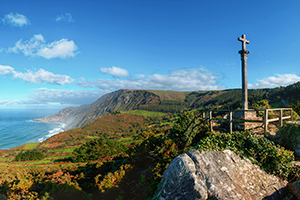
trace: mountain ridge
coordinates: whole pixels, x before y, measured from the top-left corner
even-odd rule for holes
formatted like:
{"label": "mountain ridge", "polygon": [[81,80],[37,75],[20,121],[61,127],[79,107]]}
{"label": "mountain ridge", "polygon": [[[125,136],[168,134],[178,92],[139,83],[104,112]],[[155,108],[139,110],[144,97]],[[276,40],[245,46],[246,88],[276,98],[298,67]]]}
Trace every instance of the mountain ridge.
{"label": "mountain ridge", "polygon": [[[79,107],[68,107],[50,116],[37,119],[34,121],[49,122],[58,122],[66,124],[65,130],[82,127],[92,122],[101,116],[118,111],[126,111],[138,109],[152,111],[177,113],[184,110],[197,109],[237,109],[241,107],[242,101],[241,99],[242,93],[241,89],[233,89],[209,91],[181,91],[153,90],[121,89],[104,95],[91,104]],[[264,99],[268,99],[270,103],[274,107],[280,107],[285,106],[282,102],[282,98],[290,104],[295,103],[300,97],[300,82],[284,87],[260,89],[249,89],[248,94],[249,108],[255,102]]]}

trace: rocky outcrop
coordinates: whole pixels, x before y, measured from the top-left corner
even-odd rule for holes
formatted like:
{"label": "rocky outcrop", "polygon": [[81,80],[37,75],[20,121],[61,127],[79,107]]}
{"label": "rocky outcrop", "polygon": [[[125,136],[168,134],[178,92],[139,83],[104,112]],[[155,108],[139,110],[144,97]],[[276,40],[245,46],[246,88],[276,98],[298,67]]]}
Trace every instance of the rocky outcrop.
{"label": "rocky outcrop", "polygon": [[300,179],[298,179],[298,180],[291,184],[291,188],[295,197],[299,200],[300,200]]}
{"label": "rocky outcrop", "polygon": [[224,199],[259,200],[264,198],[269,199],[282,199],[286,191],[287,181],[283,181],[272,175],[268,175],[256,165],[254,165],[247,158],[241,159],[239,156],[228,150],[222,152],[206,151],[202,153],[198,150],[193,149],[175,158],[170,164],[163,175],[159,190],[153,198],[154,199],[166,200],[170,199],[187,199],[192,200],[197,199],[201,200],[210,199],[226,200]]}

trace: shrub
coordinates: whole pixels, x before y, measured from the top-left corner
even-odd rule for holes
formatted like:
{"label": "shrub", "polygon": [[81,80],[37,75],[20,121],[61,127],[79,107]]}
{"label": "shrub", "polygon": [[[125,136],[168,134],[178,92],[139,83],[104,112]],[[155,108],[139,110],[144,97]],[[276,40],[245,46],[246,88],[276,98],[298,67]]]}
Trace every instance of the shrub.
{"label": "shrub", "polygon": [[29,151],[21,152],[15,157],[15,161],[21,161],[36,160],[40,160],[45,158],[45,156],[42,152],[35,150],[31,150]]}
{"label": "shrub", "polygon": [[83,162],[85,161],[102,159],[106,157],[110,157],[110,156],[124,152],[127,150],[127,147],[123,144],[117,141],[101,138],[90,141],[77,148],[73,151],[74,156],[75,154],[74,160],[79,162]]}
{"label": "shrub", "polygon": [[192,145],[197,143],[201,138],[205,137],[207,132],[208,132],[208,127],[205,122],[205,120],[198,117],[199,116],[193,116],[195,115],[191,112],[184,112],[184,114],[183,114],[178,118],[173,127],[170,131],[169,137],[177,144],[179,149],[184,151],[185,150]]}
{"label": "shrub", "polygon": [[[267,100],[260,100],[262,101],[258,101],[256,102],[252,105],[253,109],[258,110],[262,110],[269,109],[272,107],[269,105],[269,101]],[[263,117],[264,117],[264,111],[258,111],[258,116]],[[269,111],[269,115],[271,115],[274,113],[270,112]]]}
{"label": "shrub", "polygon": [[293,152],[284,149],[284,148],[274,144],[274,143],[266,138],[258,136],[253,136],[251,132],[247,131],[246,132],[224,133],[220,133],[212,134],[208,137],[201,140],[198,144],[198,148],[201,150],[212,150],[221,151],[227,149],[231,150],[236,153],[240,155],[244,156],[250,159],[252,163],[256,164],[260,166],[267,172],[278,176],[282,178],[287,178],[292,172],[292,162],[294,158]]}
{"label": "shrub", "polygon": [[297,140],[297,139],[300,135],[300,126],[299,124],[287,123],[289,124],[285,124],[281,127],[279,129],[277,136],[276,142],[288,149],[294,151],[297,149],[299,143]]}

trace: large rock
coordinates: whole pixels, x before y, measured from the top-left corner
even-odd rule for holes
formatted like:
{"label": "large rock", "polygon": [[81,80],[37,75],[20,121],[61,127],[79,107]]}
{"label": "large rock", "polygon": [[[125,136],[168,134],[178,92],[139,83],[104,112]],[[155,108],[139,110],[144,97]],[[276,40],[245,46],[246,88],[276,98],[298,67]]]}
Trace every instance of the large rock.
{"label": "large rock", "polygon": [[298,180],[291,184],[291,188],[295,197],[298,199],[296,200],[300,200],[300,179],[298,179]]}
{"label": "large rock", "polygon": [[285,194],[288,182],[281,180],[275,176],[269,175],[258,166],[252,164],[250,160],[246,159],[241,159],[239,156],[228,150],[222,152],[206,151],[200,154],[200,151],[193,149],[175,158],[170,164],[163,175],[159,190],[156,194],[153,199],[168,200],[183,199],[192,200],[197,199],[201,200],[208,199],[217,199],[221,200],[230,199],[260,200],[264,198],[269,199],[283,199],[284,194]]}

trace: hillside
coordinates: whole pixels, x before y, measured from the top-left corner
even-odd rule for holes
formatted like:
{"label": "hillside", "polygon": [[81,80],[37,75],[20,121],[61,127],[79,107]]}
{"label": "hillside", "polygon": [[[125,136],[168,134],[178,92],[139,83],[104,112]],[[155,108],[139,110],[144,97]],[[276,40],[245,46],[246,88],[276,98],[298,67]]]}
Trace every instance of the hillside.
{"label": "hillside", "polygon": [[[186,112],[178,116],[139,110],[127,111],[117,112],[100,117],[93,122],[81,128],[77,128],[57,134],[38,144],[26,144],[14,149],[0,151],[0,168],[2,172],[0,176],[0,199],[114,199],[151,199],[155,193],[156,189],[160,187],[160,182],[164,172],[174,158],[192,148],[199,148],[203,150],[215,150],[230,149],[241,156],[252,157],[251,161],[256,164],[266,172],[284,179],[288,178],[291,183],[300,173],[300,168],[291,164],[294,160],[293,152],[284,149],[266,138],[254,135],[250,132],[220,133],[213,134],[209,132],[204,120],[199,119],[193,112]],[[45,156],[40,160],[36,159],[15,160],[25,154],[38,154]]]}
{"label": "hillside", "polygon": [[[100,117],[116,111],[143,110],[169,113],[179,113],[184,110],[219,109],[236,109],[241,108],[242,103],[241,98],[242,93],[240,89],[234,89],[218,91],[202,91],[186,92],[170,91],[148,90],[127,90],[123,89],[104,95],[92,104],[80,107],[72,107],[66,108],[53,115],[35,120],[39,121],[67,123],[66,130],[82,127],[86,125]],[[249,108],[254,103],[263,99],[267,99],[273,107],[286,107],[282,102],[282,99],[290,104],[295,103],[300,99],[300,82],[286,87],[281,87],[270,89],[249,89],[248,94]]]}

